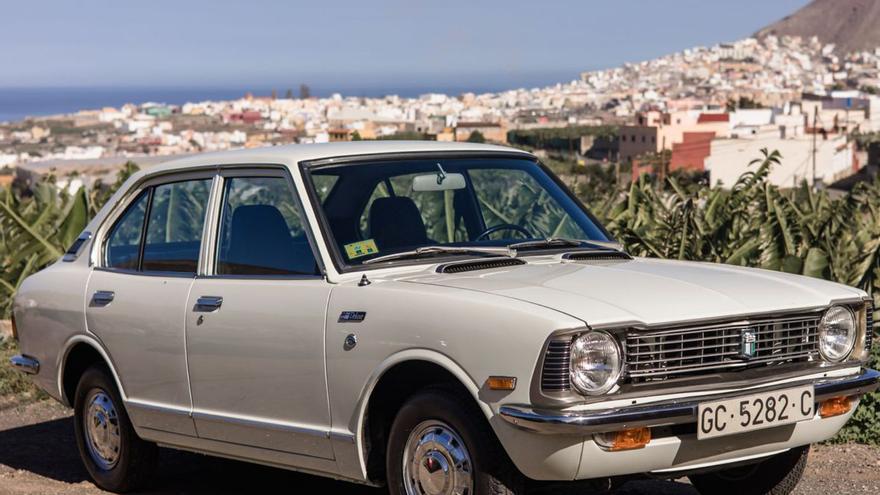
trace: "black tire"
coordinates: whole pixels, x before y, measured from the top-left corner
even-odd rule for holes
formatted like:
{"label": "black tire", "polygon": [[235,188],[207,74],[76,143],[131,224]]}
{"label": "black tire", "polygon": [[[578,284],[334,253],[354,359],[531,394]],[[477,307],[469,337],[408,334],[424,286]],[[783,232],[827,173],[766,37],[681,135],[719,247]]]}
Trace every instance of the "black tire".
{"label": "black tire", "polygon": [[792,492],[804,473],[810,447],[804,446],[778,454],[756,464],[702,474],[689,475],[689,478],[693,485],[701,494],[734,495],[786,495]]}
{"label": "black tire", "polygon": [[519,495],[525,493],[525,478],[514,466],[477,408],[445,389],[432,389],[416,394],[403,405],[392,424],[386,454],[386,473],[390,495],[406,495],[406,489],[404,485],[403,458],[409,436],[418,425],[426,421],[439,421],[451,427],[464,443],[472,461],[472,476],[475,495]]}
{"label": "black tire", "polygon": [[[95,366],[85,371],[79,381],[74,398],[74,420],[76,441],[83,464],[98,487],[111,492],[123,493],[144,487],[155,472],[158,456],[157,446],[138,437],[133,428],[115,384],[105,367]],[[118,456],[113,466],[109,470],[97,463],[90,452],[83,419],[86,415],[87,399],[92,392],[98,390],[109,396],[116,413],[116,422],[119,432],[119,443]]]}

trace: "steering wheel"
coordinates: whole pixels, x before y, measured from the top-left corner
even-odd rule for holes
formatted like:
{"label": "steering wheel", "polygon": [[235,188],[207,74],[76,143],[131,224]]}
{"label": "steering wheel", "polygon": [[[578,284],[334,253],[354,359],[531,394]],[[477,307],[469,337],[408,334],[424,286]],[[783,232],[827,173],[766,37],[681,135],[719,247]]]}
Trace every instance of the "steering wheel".
{"label": "steering wheel", "polygon": [[524,235],[527,239],[532,237],[531,233],[523,227],[514,224],[504,223],[490,227],[489,227],[476,237],[476,241],[484,240],[486,238],[490,235],[496,232],[506,230],[511,230],[516,231]]}

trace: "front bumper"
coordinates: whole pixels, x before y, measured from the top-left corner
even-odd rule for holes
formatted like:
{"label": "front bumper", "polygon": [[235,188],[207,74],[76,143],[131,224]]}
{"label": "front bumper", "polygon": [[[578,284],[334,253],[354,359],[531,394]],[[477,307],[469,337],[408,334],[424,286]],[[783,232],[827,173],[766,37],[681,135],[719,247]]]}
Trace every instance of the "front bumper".
{"label": "front bumper", "polygon": [[21,372],[34,375],[38,373],[40,368],[40,362],[36,359],[32,357],[24,355],[17,355],[10,358],[10,365],[15,369]]}
{"label": "front bumper", "polygon": [[543,410],[521,405],[505,405],[500,408],[499,414],[504,420],[521,429],[544,434],[574,434],[579,435],[615,431],[638,427],[655,427],[696,423],[699,403],[755,393],[795,387],[801,385],[814,384],[816,402],[836,396],[859,396],[876,390],[880,384],[880,372],[872,369],[863,369],[859,374],[850,376],[795,382],[743,392],[733,392],[657,402],[645,405],[586,411],[577,411]]}

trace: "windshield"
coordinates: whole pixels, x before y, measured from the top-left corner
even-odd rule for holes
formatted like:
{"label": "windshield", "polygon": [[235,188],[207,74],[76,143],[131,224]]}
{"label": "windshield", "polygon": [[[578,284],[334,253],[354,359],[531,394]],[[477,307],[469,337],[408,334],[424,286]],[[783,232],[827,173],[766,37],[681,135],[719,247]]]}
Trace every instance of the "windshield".
{"label": "windshield", "polygon": [[[414,257],[470,255],[483,251],[489,256],[493,247],[502,247],[533,240],[558,239],[606,242],[610,240],[602,227],[540,166],[532,160],[516,158],[420,158],[418,159],[317,166],[306,170],[311,188],[331,237],[344,264],[359,265],[372,259],[410,259]],[[559,249],[575,242],[529,244],[530,249]],[[393,254],[411,252],[411,256],[388,257]],[[444,247],[474,249],[439,249]]]}

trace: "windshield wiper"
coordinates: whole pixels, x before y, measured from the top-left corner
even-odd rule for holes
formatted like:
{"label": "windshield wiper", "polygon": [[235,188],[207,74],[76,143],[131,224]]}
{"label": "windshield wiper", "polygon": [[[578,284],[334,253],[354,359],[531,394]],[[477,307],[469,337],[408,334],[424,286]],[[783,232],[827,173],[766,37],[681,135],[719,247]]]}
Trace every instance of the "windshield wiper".
{"label": "windshield wiper", "polygon": [[500,255],[512,257],[514,253],[507,247],[470,247],[448,246],[424,246],[412,250],[395,253],[377,257],[362,262],[363,265],[408,258],[415,258],[440,254],[477,254]]}
{"label": "windshield wiper", "polygon": [[551,237],[544,239],[537,239],[515,243],[505,246],[509,249],[514,252],[519,249],[542,248],[573,247],[579,247],[600,250],[610,250],[623,252],[622,246],[615,242],[611,242],[587,240],[581,240],[566,238]]}
{"label": "windshield wiper", "polygon": [[564,238],[552,238],[541,239],[537,239],[519,242],[507,245],[507,249],[515,250],[520,249],[554,247],[570,247],[581,246],[588,243],[586,241]]}

